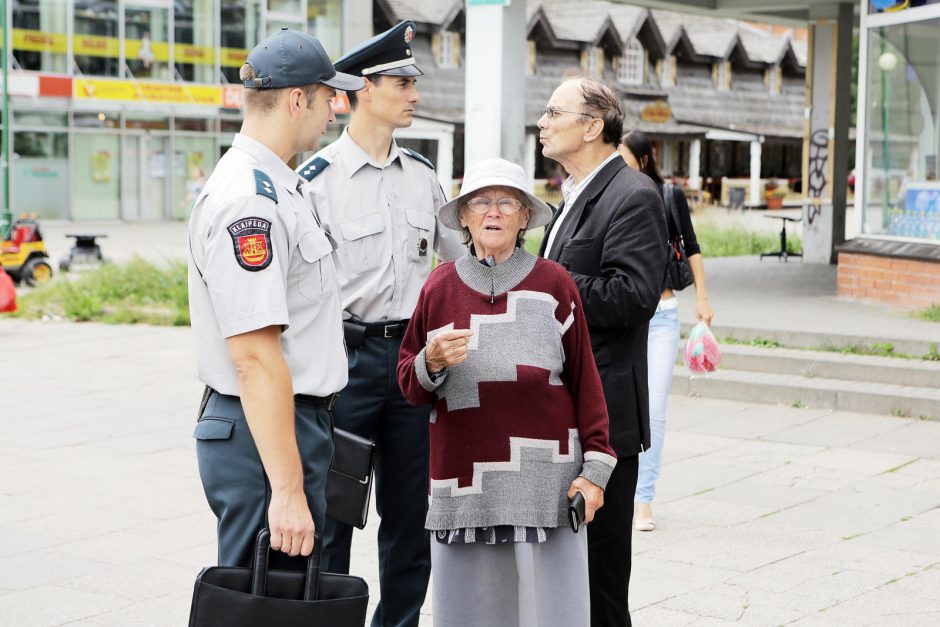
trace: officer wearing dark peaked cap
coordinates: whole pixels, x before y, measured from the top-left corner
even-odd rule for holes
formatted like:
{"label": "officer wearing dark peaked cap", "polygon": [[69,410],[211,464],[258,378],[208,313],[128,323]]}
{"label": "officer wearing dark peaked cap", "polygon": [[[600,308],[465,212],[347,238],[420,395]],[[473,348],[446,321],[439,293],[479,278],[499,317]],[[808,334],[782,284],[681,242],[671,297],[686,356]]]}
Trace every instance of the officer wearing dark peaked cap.
{"label": "officer wearing dark peaked cap", "polygon": [[[358,89],[364,80],[336,72],[321,44],[310,35],[283,29],[253,48],[240,72],[246,88],[244,122],[229,151],[220,160],[195,203],[188,230],[190,307],[199,378],[207,385],[194,435],[200,474],[209,505],[218,519],[219,565],[250,566],[257,531],[266,524],[271,530],[271,547],[292,556],[311,554],[315,528],[322,528],[325,515],[325,483],[333,452],[330,409],[347,381],[338,290],[330,240],[300,192],[302,180],[285,162],[295,154],[315,148],[328,123],[335,121],[330,102],[337,89]],[[309,346],[316,346],[317,359],[309,359]]]}
{"label": "officer wearing dark peaked cap", "polygon": [[[381,520],[378,536],[381,597],[372,621],[372,626],[417,626],[430,574],[429,536],[424,528],[427,507],[429,406],[410,407],[398,387],[396,369],[402,337],[435,256],[446,261],[467,253],[457,233],[438,224],[437,211],[446,200],[431,163],[418,153],[396,145],[392,131],[410,126],[420,98],[414,81],[423,74],[415,62],[410,45],[417,29],[413,21],[404,21],[353,49],[335,63],[338,70],[366,78],[364,89],[350,95],[351,121],[340,138],[297,168],[307,182],[304,187],[324,225],[338,241],[337,264],[348,353],[349,383],[334,411],[335,426],[375,440],[377,448],[376,477],[376,504]],[[352,528],[328,517],[323,534],[323,567],[329,572],[348,572]]]}

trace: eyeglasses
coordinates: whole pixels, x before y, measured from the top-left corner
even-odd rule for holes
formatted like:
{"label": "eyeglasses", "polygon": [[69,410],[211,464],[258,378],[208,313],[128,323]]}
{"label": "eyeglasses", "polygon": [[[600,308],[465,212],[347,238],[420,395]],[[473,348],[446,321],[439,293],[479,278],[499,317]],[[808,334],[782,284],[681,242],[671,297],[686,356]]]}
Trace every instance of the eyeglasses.
{"label": "eyeglasses", "polygon": [[568,113],[591,118],[596,118],[597,116],[585,112],[565,110],[560,109],[552,107],[547,107],[541,111],[543,117],[548,117],[549,119],[553,119],[559,114],[564,113]]}
{"label": "eyeglasses", "polygon": [[474,213],[478,215],[483,215],[487,213],[495,203],[503,215],[512,215],[519,211],[524,204],[516,198],[501,198],[495,201],[487,197],[475,197],[468,201],[466,205]]}

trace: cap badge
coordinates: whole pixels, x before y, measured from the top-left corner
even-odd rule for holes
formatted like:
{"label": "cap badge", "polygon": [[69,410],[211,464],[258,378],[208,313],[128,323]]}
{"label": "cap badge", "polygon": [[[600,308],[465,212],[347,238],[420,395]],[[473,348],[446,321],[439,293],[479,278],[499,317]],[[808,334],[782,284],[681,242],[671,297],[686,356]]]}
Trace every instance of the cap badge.
{"label": "cap badge", "polygon": [[412,42],[414,34],[414,29],[409,25],[404,32],[404,43],[409,44]]}

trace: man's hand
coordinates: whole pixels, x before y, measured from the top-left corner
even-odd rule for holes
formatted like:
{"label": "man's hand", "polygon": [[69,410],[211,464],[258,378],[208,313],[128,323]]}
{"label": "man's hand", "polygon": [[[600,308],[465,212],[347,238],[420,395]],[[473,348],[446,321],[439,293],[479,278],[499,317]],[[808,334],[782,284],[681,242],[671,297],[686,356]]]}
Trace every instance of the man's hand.
{"label": "man's hand", "polygon": [[472,332],[468,329],[441,331],[427,345],[425,351],[425,361],[429,372],[439,372],[447,367],[455,366],[467,360],[467,345]]}
{"label": "man's hand", "polygon": [[593,519],[597,510],[604,506],[604,490],[586,479],[578,476],[571,484],[567,495],[569,499],[574,496],[575,493],[580,492],[585,500],[585,523],[590,523]]}
{"label": "man's hand", "polygon": [[289,491],[273,491],[268,513],[268,521],[270,533],[270,544],[272,549],[281,551],[293,557],[300,555],[309,556],[312,552],[314,545],[314,535],[315,527],[302,486],[299,490]]}

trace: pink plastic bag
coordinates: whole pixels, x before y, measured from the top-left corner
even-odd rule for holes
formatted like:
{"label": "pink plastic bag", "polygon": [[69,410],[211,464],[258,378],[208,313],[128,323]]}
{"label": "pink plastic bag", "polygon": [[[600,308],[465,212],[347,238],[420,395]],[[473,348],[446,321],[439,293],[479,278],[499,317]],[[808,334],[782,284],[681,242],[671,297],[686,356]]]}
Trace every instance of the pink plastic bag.
{"label": "pink plastic bag", "polygon": [[717,341],[706,324],[700,323],[694,327],[690,333],[685,352],[685,362],[690,371],[694,374],[701,374],[715,371],[721,359],[720,349]]}
{"label": "pink plastic bag", "polygon": [[16,294],[16,290],[11,277],[0,268],[0,312],[13,312],[17,311]]}

